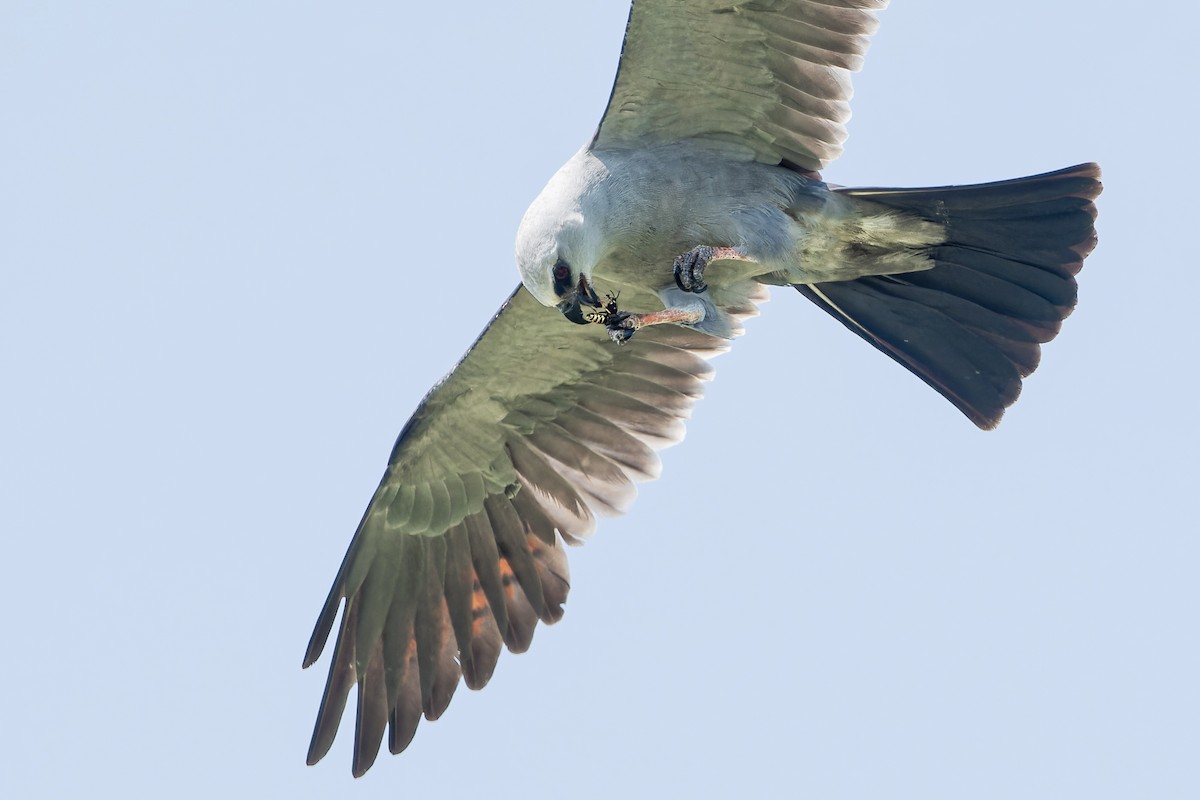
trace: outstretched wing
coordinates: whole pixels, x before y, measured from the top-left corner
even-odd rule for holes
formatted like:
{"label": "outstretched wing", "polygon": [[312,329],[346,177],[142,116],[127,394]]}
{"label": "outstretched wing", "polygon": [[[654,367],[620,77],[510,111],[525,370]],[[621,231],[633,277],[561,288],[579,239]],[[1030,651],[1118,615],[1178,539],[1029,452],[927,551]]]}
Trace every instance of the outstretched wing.
{"label": "outstretched wing", "polygon": [[[387,727],[391,753],[406,748],[422,715],[433,721],[444,712],[461,678],[475,690],[488,683],[504,643],[513,653],[528,649],[537,620],[551,623],[560,618],[569,586],[563,539],[574,544],[593,531],[594,513],[619,514],[633,501],[635,481],[656,477],[661,465],[654,450],[682,439],[683,421],[712,371],[706,360],[728,347],[728,341],[674,325],[643,329],[627,346],[614,345],[600,326],[570,324],[519,286],[455,369],[427,395],[398,438],[384,476],[361,521],[318,620],[303,663],[307,668],[320,656],[344,600],[337,641],[308,756],[310,765],[324,756],[332,744],[352,686],[358,685],[353,773],[360,776],[372,765]],[[733,311],[738,317],[756,313],[751,304]]]}
{"label": "outstretched wing", "polygon": [[786,162],[805,171],[818,171],[843,152],[851,93],[850,72],[860,69],[869,38],[879,24],[873,11],[887,6],[886,0],[634,0],[611,98],[592,146],[598,148],[651,141],[702,139],[721,145],[733,156],[774,164]]}

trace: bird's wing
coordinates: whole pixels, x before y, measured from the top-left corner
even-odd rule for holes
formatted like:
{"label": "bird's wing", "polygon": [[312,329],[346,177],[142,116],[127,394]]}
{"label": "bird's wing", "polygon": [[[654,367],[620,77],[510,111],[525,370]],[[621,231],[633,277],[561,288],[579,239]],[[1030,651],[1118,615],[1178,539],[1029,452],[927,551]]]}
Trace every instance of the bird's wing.
{"label": "bird's wing", "polygon": [[698,138],[722,147],[730,156],[774,164],[785,162],[806,171],[817,172],[841,153],[851,94],[850,72],[858,70],[877,22],[874,11],[888,5],[885,0],[634,0],[610,102],[592,144],[594,148]]}
{"label": "bird's wing", "polygon": [[[556,622],[569,587],[563,541],[576,542],[593,531],[593,513],[618,514],[634,499],[634,481],[656,477],[661,464],[654,450],[682,439],[683,421],[712,371],[706,360],[728,347],[728,341],[675,325],[645,328],[623,347],[610,342],[602,325],[572,325],[519,286],[454,370],[427,395],[398,438],[384,476],[361,521],[318,620],[303,663],[307,667],[319,657],[345,599],[329,675],[308,755],[310,765],[323,757],[332,744],[352,686],[359,686],[353,769],[360,776],[374,761],[387,726],[393,754],[406,748],[422,715],[431,720],[443,714],[461,677],[471,689],[488,682],[503,644],[516,653],[529,647],[536,621]],[[749,302],[735,316],[756,313]]]}

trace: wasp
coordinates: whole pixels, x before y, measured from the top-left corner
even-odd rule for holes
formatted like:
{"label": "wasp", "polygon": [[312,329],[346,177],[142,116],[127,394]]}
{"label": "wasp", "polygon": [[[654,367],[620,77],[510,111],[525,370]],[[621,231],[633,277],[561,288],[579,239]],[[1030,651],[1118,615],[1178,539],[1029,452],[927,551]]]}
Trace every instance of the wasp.
{"label": "wasp", "polygon": [[607,324],[610,317],[618,313],[618,307],[617,300],[619,296],[619,292],[607,292],[604,306],[593,311],[585,312],[583,316],[587,322],[597,324]]}

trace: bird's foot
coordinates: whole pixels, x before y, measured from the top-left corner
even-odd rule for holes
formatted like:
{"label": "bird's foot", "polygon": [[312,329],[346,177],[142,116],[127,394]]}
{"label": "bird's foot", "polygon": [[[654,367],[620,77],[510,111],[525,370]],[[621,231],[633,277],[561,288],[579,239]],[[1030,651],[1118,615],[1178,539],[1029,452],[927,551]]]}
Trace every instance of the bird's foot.
{"label": "bird's foot", "polygon": [[707,289],[707,285],[703,280],[703,273],[708,263],[713,258],[714,248],[704,245],[693,248],[689,251],[676,257],[673,264],[673,272],[676,285],[685,292],[702,293]]}
{"label": "bird's foot", "polygon": [[696,324],[704,319],[705,313],[702,307],[697,306],[693,308],[666,308],[661,311],[642,314],[625,311],[620,311],[610,315],[607,322],[607,329],[613,341],[620,344],[629,340],[637,330],[651,325],[672,324]]}
{"label": "bird's foot", "polygon": [[683,291],[693,293],[701,293],[707,290],[708,286],[703,279],[704,270],[712,260],[750,260],[747,256],[735,247],[715,247],[700,245],[676,257],[673,264],[673,272],[676,285]]}
{"label": "bird's foot", "polygon": [[618,344],[622,344],[630,339],[638,328],[642,327],[636,317],[641,316],[625,311],[610,315],[607,321],[607,330],[611,339]]}

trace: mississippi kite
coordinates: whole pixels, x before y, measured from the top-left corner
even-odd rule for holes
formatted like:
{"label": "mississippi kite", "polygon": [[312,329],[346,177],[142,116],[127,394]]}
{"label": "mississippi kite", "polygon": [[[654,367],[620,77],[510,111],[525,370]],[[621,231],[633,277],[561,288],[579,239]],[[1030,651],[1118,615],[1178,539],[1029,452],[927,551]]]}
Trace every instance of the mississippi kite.
{"label": "mississippi kite", "polygon": [[844,189],[825,185],[818,174],[843,149],[851,73],[860,67],[882,0],[635,0],[612,94],[595,137],[554,176],[521,221],[516,253],[522,281],[456,368],[428,393],[401,433],[333,584],[304,658],[305,667],[317,660],[341,612],[336,645],[307,760],[315,764],[331,747],[351,689],[358,686],[352,772],[359,776],[372,765],[386,731],[393,754],[407,747],[421,718],[438,719],[461,680],[475,690],[487,684],[503,646],[520,653],[529,646],[536,623],[559,620],[569,585],[563,543],[578,543],[594,530],[594,515],[623,513],[635,495],[634,482],[659,475],[658,449],[683,438],[683,421],[712,373],[707,360],[727,348],[771,285],[790,286],[929,384],[983,429],[995,426],[1076,301],[1075,276],[1093,245],[1099,169],[1091,164],[1001,183],[921,189]]}

